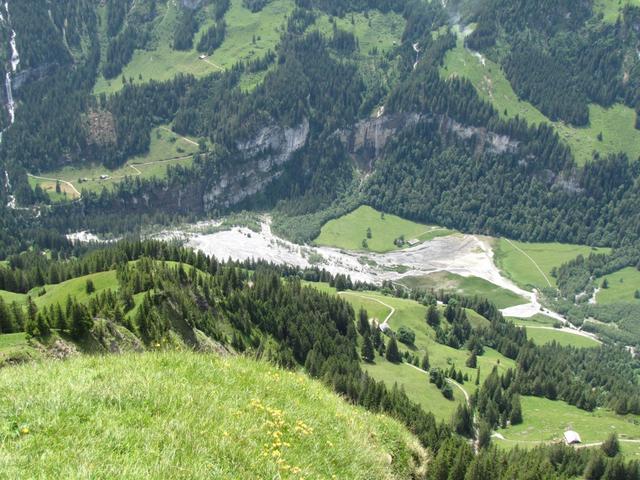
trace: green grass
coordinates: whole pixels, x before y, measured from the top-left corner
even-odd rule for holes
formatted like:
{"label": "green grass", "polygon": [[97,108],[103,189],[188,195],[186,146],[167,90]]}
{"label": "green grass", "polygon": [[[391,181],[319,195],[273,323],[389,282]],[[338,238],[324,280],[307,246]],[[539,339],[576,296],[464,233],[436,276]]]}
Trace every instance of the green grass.
{"label": "green grass", "polygon": [[465,277],[455,274],[447,272],[439,272],[423,277],[406,277],[401,280],[402,283],[413,289],[435,290],[437,291],[441,290],[454,292],[466,296],[478,296],[486,298],[493,302],[500,309],[522,304],[526,303],[526,299],[508,290],[504,289],[478,277]]}
{"label": "green grass", "polygon": [[[86,190],[98,193],[104,188],[109,188],[123,180],[126,176],[132,177],[136,176],[147,179],[153,177],[162,178],[166,176],[167,167],[171,165],[192,166],[192,155],[200,149],[194,144],[197,140],[182,137],[170,131],[166,125],[152,130],[149,153],[130,158],[125,165],[115,170],[110,170],[100,165],[65,167],[59,170],[43,173],[39,176],[59,179],[72,183],[78,191]],[[30,182],[38,182],[43,187],[49,184],[53,185],[55,194],[55,182],[49,182],[30,178]],[[100,179],[104,175],[109,177],[105,179]],[[49,196],[53,199],[51,192]]]}
{"label": "green grass", "polygon": [[23,294],[0,290],[0,296],[6,304],[10,304],[14,302],[21,304],[27,302],[27,295]]}
{"label": "green grass", "polygon": [[[155,35],[158,39],[156,47],[149,50],[136,50],[131,61],[117,78],[108,81],[101,77],[94,88],[94,94],[112,93],[122,88],[121,76],[133,79],[134,83],[142,83],[152,79],[160,81],[171,79],[180,73],[190,74],[199,77],[230,68],[239,61],[252,60],[263,56],[270,50],[274,50],[280,38],[281,30],[294,7],[294,0],[272,0],[260,12],[254,13],[244,7],[242,0],[231,0],[231,6],[224,19],[227,25],[225,41],[206,61],[198,58],[200,53],[193,49],[189,51],[177,51],[172,49],[173,27],[176,16],[176,2],[166,2],[170,6],[161,13],[162,19],[155,28]],[[196,46],[199,38],[214,21],[210,20],[201,27],[194,40]],[[255,35],[256,43],[252,42]]]}
{"label": "green grass", "polygon": [[[589,104],[590,123],[588,127],[576,128],[557,121],[554,125],[561,138],[565,140],[571,148],[578,163],[583,164],[592,158],[592,154],[595,150],[602,156],[622,152],[627,154],[630,160],[638,160],[640,156],[640,130],[635,128],[636,114],[634,110],[622,104],[616,104],[610,108],[605,108],[595,104]],[[600,132],[603,136],[602,142],[597,139]]]}
{"label": "green grass", "polygon": [[[6,365],[10,365],[38,359],[41,355],[39,351],[29,344],[24,333],[0,334],[0,373]],[[2,430],[0,430],[0,446],[2,443]]]}
{"label": "green grass", "polygon": [[600,344],[595,340],[590,338],[560,330],[553,330],[537,328],[527,328],[527,337],[533,340],[536,344],[541,345],[547,344],[554,341],[559,344],[565,346],[572,346],[580,348],[592,348],[599,347]]}
{"label": "green grass", "polygon": [[594,248],[585,246],[555,243],[528,243],[499,239],[494,247],[496,263],[505,275],[524,288],[547,288],[551,286],[555,287],[555,279],[551,276],[551,272],[554,267],[558,267],[580,255],[587,256],[592,252],[607,253],[611,250],[607,248]]}
{"label": "green grass", "polygon": [[405,241],[416,240],[424,242],[442,236],[451,235],[452,231],[442,228],[420,224],[392,215],[385,214],[383,218],[382,213],[368,206],[362,206],[354,211],[337,219],[329,221],[322,227],[320,235],[314,240],[316,244],[351,250],[365,251],[361,243],[367,236],[367,229],[371,228],[372,238],[367,240],[368,246],[366,250],[381,253],[399,249],[393,241],[404,234]]}
{"label": "green grass", "polygon": [[[353,33],[358,40],[361,53],[367,55],[374,47],[380,53],[389,51],[401,43],[402,35],[405,28],[406,22],[401,15],[394,13],[383,13],[377,10],[372,10],[367,13],[368,19],[364,13],[347,13],[342,17],[332,17],[338,28]],[[329,36],[333,34],[333,25],[326,14],[320,14],[314,26],[321,32]]]}
{"label": "green grass", "polygon": [[548,326],[553,327],[557,320],[542,314],[537,314],[532,317],[527,319],[513,318],[508,317],[507,319],[513,321],[516,325],[525,326]]}
{"label": "green grass", "polygon": [[48,362],[0,370],[0,469],[7,478],[240,478],[296,478],[387,479],[412,477],[413,454],[425,457],[416,440],[396,421],[352,406],[320,384],[298,373],[282,371],[263,363],[241,357],[231,358],[184,352],[114,356],[85,356],[62,362]]}
{"label": "green grass", "polygon": [[634,267],[629,267],[597,279],[595,282],[596,287],[600,287],[605,277],[608,282],[608,289],[601,289],[596,295],[596,300],[598,304],[606,304],[622,302],[629,302],[640,303],[640,299],[636,299],[634,295],[636,291],[640,290],[640,271]]}
{"label": "green grass", "polygon": [[393,364],[387,361],[383,357],[377,356],[374,364],[363,364],[364,370],[368,372],[371,377],[378,381],[382,381],[390,387],[396,383],[403,388],[410,399],[422,406],[425,411],[432,412],[437,419],[448,422],[452,419],[458,405],[466,400],[459,388],[452,386],[454,397],[453,401],[446,399],[437,387],[429,382],[429,375],[420,371],[405,363],[401,364]]}
{"label": "green grass", "polygon": [[[35,189],[37,184],[45,192],[53,203],[61,203],[73,200],[78,197],[77,193],[68,185],[63,183],[60,184],[60,193],[56,192],[57,182],[52,180],[45,180],[28,176],[28,182],[31,188]],[[60,177],[51,177],[55,179]]]}
{"label": "green grass", "polygon": [[19,346],[26,345],[26,338],[24,333],[20,332],[21,333],[0,334],[0,351],[11,348]]}
{"label": "green grass", "polygon": [[[68,296],[74,297],[80,302],[85,302],[91,297],[86,292],[86,283],[88,279],[92,280],[95,287],[95,291],[92,296],[109,289],[116,291],[119,287],[116,275],[116,270],[111,271],[95,273],[89,275],[68,280],[58,284],[35,288],[29,292],[38,308],[47,307],[59,303],[64,306]],[[43,288],[46,292],[42,295],[39,295]]]}
{"label": "green grass", "polygon": [[[590,123],[588,127],[580,128],[573,127],[560,122],[552,122],[534,106],[529,102],[521,100],[515,92],[500,66],[486,58],[484,66],[478,57],[464,47],[461,38],[456,48],[448,51],[440,74],[446,78],[455,75],[468,78],[482,97],[491,102],[503,118],[512,118],[517,115],[533,125],[543,122],[551,124],[572,149],[577,163],[581,165],[592,158],[592,152],[596,151],[603,156],[611,153],[624,152],[633,160],[640,158],[640,130],[635,129],[636,112],[620,103],[608,109],[593,104],[589,106],[590,116]],[[603,140],[598,142],[597,135],[603,133]]]}
{"label": "green grass", "polygon": [[524,420],[523,424],[498,430],[508,441],[495,440],[497,445],[513,446],[517,444],[521,446],[530,446],[536,442],[546,442],[561,438],[565,430],[572,429],[579,433],[584,444],[604,441],[611,432],[616,432],[621,439],[640,439],[640,417],[631,415],[625,416],[620,416],[608,410],[598,409],[593,412],[586,412],[559,400],[553,401],[543,398],[525,396],[521,398]]}
{"label": "green grass", "polygon": [[594,13],[598,14],[603,13],[603,19],[605,22],[614,23],[626,5],[631,5],[640,6],[640,0],[594,0]]}

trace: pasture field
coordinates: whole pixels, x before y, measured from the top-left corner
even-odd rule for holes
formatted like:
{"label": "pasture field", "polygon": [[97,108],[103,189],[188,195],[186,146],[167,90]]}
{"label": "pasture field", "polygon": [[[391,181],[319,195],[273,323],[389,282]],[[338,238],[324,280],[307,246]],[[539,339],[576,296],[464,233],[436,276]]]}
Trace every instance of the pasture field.
{"label": "pasture field", "polygon": [[458,405],[466,400],[460,389],[452,385],[452,389],[454,396],[453,400],[446,399],[437,387],[429,382],[429,377],[427,373],[418,370],[406,363],[396,364],[389,362],[383,357],[376,355],[375,364],[362,363],[362,367],[371,377],[378,381],[383,381],[390,389],[396,383],[403,388],[410,399],[422,406],[425,411],[433,413],[437,420],[449,422],[455,412]]}
{"label": "pasture field", "polygon": [[0,290],[0,296],[4,301],[7,305],[15,302],[19,304],[26,302],[27,298],[26,299],[27,295],[19,293],[11,292],[3,290]]}
{"label": "pasture field", "polygon": [[502,288],[478,277],[465,277],[455,274],[447,272],[438,272],[427,276],[419,277],[405,277],[399,282],[410,288],[418,289],[451,291],[466,296],[480,296],[488,299],[494,303],[500,309],[522,304],[527,302],[527,300],[513,292]]}
{"label": "pasture field", "polygon": [[506,319],[513,321],[516,325],[523,326],[547,326],[552,327],[556,324],[556,320],[543,314],[537,314],[532,317],[525,319],[510,317]]}
{"label": "pasture field", "polygon": [[[155,177],[163,179],[166,175],[167,167],[171,165],[179,165],[187,167],[192,164],[194,154],[198,152],[199,148],[196,140],[180,136],[170,131],[168,126],[162,126],[153,129],[151,133],[150,149],[147,154],[136,156],[128,160],[125,165],[115,170],[110,170],[101,165],[65,167],[59,170],[43,173],[39,176],[70,182],[79,191],[85,190],[98,193],[104,188],[108,189],[128,176],[132,177],[149,178]],[[45,181],[29,177],[30,181],[35,188],[35,183],[40,183],[42,188],[48,185],[53,185],[53,194],[55,194],[55,181]],[[61,183],[62,187],[67,187],[66,183]],[[50,192],[50,198],[54,201],[54,198]],[[104,175],[108,178],[100,178]]]}
{"label": "pasture field", "polygon": [[[92,296],[109,289],[117,291],[119,287],[115,270],[111,270],[71,279],[61,283],[53,285],[46,285],[43,287],[36,287],[29,292],[38,308],[46,307],[60,303],[61,306],[65,305],[66,300],[68,296],[74,297],[80,302],[85,302],[91,297],[86,291],[86,281],[90,279],[94,282],[95,291]],[[40,294],[44,289],[45,293],[41,295]]]}
{"label": "pasture field", "polygon": [[598,304],[606,304],[622,302],[630,302],[640,303],[640,299],[635,298],[635,292],[640,290],[640,271],[633,267],[629,267],[599,278],[595,280],[595,286],[599,288],[606,277],[608,284],[608,288],[604,289],[601,288],[596,295],[596,300]]}
{"label": "pasture field", "polygon": [[335,25],[342,30],[350,32],[358,39],[361,54],[368,55],[375,49],[380,53],[387,52],[401,43],[402,35],[405,28],[406,22],[401,15],[394,13],[383,13],[377,10],[370,10],[366,15],[362,13],[348,13],[341,17],[330,17],[325,14],[320,14],[314,26],[321,32],[328,36],[332,35],[333,27],[331,20],[335,21]]}
{"label": "pasture field", "polygon": [[142,83],[153,79],[158,81],[169,80],[181,73],[199,77],[228,69],[239,61],[253,60],[262,57],[270,50],[274,50],[279,41],[286,18],[294,8],[294,0],[272,0],[259,12],[253,13],[244,7],[242,0],[231,0],[231,6],[224,18],[227,25],[225,38],[221,46],[210,56],[203,60],[199,59],[200,54],[195,48],[201,36],[213,24],[213,20],[209,20],[203,24],[194,38],[194,49],[187,51],[178,51],[173,49],[171,45],[178,7],[176,2],[169,1],[161,14],[162,19],[155,28],[154,35],[156,39],[154,48],[147,50],[136,50],[129,64],[123,69],[123,73],[116,78],[109,80],[100,77],[94,88],[94,94],[107,93],[114,93],[122,88],[121,76],[136,83]]}
{"label": "pasture field", "polygon": [[594,13],[598,14],[602,13],[604,22],[614,23],[617,19],[620,13],[626,5],[640,6],[640,0],[594,0]]}
{"label": "pasture field", "polygon": [[496,264],[506,276],[523,288],[529,289],[555,287],[556,283],[551,274],[553,268],[573,259],[579,255],[588,256],[591,252],[604,253],[610,252],[609,248],[594,248],[586,246],[555,243],[526,243],[500,238],[495,244],[494,248]]}
{"label": "pasture field", "polygon": [[582,348],[592,348],[599,347],[600,344],[594,339],[584,336],[568,332],[555,329],[529,327],[525,327],[527,330],[527,337],[532,340],[538,345],[542,345],[550,343],[554,341],[559,344],[565,346],[572,346]]}
{"label": "pasture field", "polygon": [[[279,478],[293,471],[296,478],[364,478],[379,479],[411,477],[413,454],[419,449],[416,438],[402,425],[389,417],[370,413],[345,401],[322,384],[302,374],[278,369],[266,363],[240,357],[231,358],[181,351],[99,356],[81,356],[62,362],[45,362],[4,369],[0,378],[0,404],[12,406],[0,411],[0,431],[4,433],[0,469],[7,478],[20,478],[26,472],[37,478],[73,478],[81,471],[94,478],[120,477],[144,479],[157,478]],[[274,444],[274,431],[282,441]],[[386,461],[391,454],[394,463]]]}
{"label": "pasture field", "polygon": [[546,443],[561,438],[565,430],[570,429],[576,431],[580,436],[584,444],[603,442],[611,432],[616,432],[621,440],[640,439],[640,417],[632,415],[621,416],[605,409],[597,409],[593,412],[584,411],[559,400],[554,401],[539,397],[523,396],[521,400],[524,421],[522,424],[497,430],[506,440],[494,439],[496,445],[512,447],[516,445],[523,447],[530,447],[542,442]]}
{"label": "pasture field", "polygon": [[[440,69],[442,77],[461,76],[469,79],[482,97],[493,104],[503,118],[512,118],[517,115],[531,124],[539,124],[545,122],[553,125],[558,133],[571,148],[577,162],[580,166],[591,159],[594,150],[603,156],[611,153],[624,152],[633,160],[640,158],[640,131],[635,128],[636,113],[631,109],[621,104],[617,104],[608,109],[593,104],[589,106],[590,118],[589,126],[580,128],[567,125],[562,122],[552,122],[532,104],[519,98],[499,65],[484,57],[465,48],[460,38],[457,46],[446,54],[444,65]],[[602,133],[602,141],[598,140],[598,133]]]}
{"label": "pasture field", "polygon": [[[441,236],[445,236],[455,233],[450,230],[433,226],[425,225],[403,219],[394,215],[384,214],[368,206],[362,206],[352,212],[341,217],[328,222],[322,227],[320,235],[314,240],[316,244],[349,250],[360,251],[371,251],[381,253],[399,249],[394,243],[395,239],[404,236],[405,241],[416,240],[420,242],[428,241]],[[367,238],[367,228],[371,228],[371,239]],[[368,247],[364,249],[362,243],[366,238]]]}

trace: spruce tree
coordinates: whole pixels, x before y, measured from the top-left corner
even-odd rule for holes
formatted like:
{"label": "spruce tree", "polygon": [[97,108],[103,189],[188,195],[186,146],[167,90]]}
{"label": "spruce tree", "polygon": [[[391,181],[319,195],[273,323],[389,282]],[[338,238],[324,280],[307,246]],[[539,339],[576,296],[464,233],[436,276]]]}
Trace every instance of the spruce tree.
{"label": "spruce tree", "polygon": [[521,406],[520,397],[518,394],[514,394],[511,401],[511,407],[510,418],[509,418],[511,425],[516,425],[522,423],[523,420],[522,415],[522,410]]}
{"label": "spruce tree", "polygon": [[600,447],[606,456],[611,458],[616,456],[620,451],[619,442],[616,433],[611,433],[603,443]]}
{"label": "spruce tree", "polygon": [[398,363],[402,361],[401,357],[395,337],[392,336],[389,341],[387,345],[385,357],[387,360],[393,363]]}
{"label": "spruce tree", "polygon": [[430,305],[427,311],[426,317],[426,321],[428,325],[434,328],[439,326],[440,324],[440,315],[436,306],[434,305]]}
{"label": "spruce tree", "polygon": [[373,344],[371,340],[371,335],[365,335],[362,347],[361,354],[363,359],[367,362],[373,362],[375,355]]}
{"label": "spruce tree", "polygon": [[359,315],[358,316],[359,320],[358,325],[358,332],[362,335],[364,336],[366,331],[367,333],[370,329],[370,327],[368,319],[368,315],[367,311],[363,308],[361,307],[359,311]]}
{"label": "spruce tree", "polygon": [[425,354],[422,359],[421,366],[422,370],[428,371],[430,368],[430,364],[428,352],[425,352]]}

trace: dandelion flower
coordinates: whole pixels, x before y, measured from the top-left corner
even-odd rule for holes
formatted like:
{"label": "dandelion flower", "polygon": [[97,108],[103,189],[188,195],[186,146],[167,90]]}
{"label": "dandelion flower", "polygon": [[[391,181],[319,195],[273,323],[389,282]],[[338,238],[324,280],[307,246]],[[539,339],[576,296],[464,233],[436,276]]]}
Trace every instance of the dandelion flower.
{"label": "dandelion flower", "polygon": [[24,427],[19,431],[24,435],[29,434],[29,432],[30,432],[28,427]]}

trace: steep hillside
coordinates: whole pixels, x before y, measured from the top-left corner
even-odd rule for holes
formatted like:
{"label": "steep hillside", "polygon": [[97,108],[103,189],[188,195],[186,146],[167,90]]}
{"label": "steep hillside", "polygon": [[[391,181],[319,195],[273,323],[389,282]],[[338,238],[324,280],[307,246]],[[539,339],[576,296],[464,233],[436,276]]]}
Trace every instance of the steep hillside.
{"label": "steep hillside", "polygon": [[119,477],[132,478],[292,478],[393,479],[409,478],[421,472],[427,459],[426,453],[400,423],[384,416],[372,414],[348,404],[325,387],[301,374],[280,370],[264,363],[238,357],[228,358],[204,354],[159,352],[147,354],[89,358],[83,357],[63,362],[42,363],[2,370],[0,377],[0,403],[8,407],[0,411],[0,470],[8,477],[22,477],[26,471],[33,477],[98,478]]}

